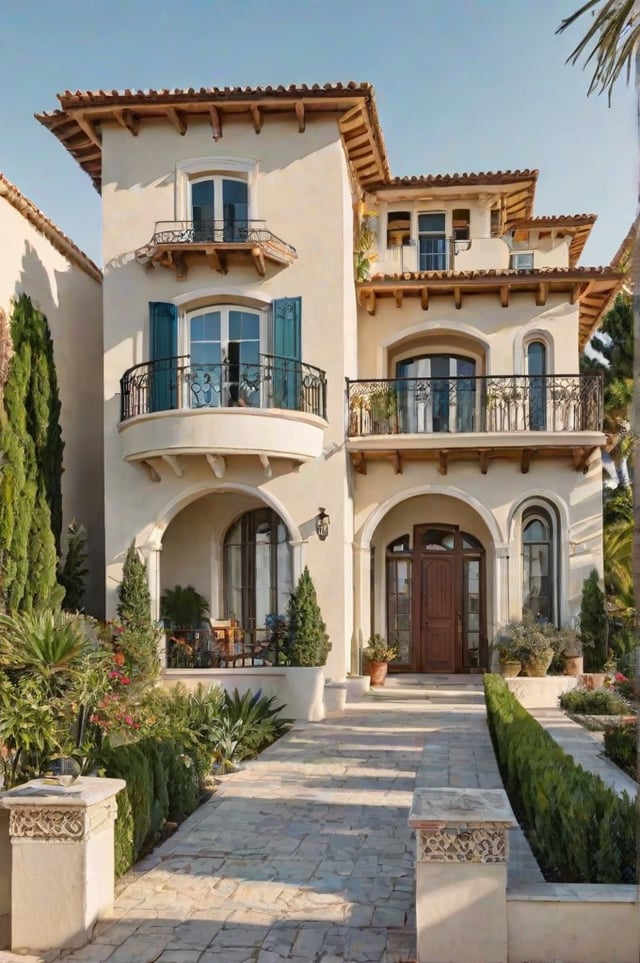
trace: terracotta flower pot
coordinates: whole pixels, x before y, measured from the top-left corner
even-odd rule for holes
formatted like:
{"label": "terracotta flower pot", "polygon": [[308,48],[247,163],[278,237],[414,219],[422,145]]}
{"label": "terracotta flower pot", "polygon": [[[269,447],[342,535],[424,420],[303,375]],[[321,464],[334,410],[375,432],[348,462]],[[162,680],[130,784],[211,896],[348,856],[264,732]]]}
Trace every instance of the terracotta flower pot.
{"label": "terracotta flower pot", "polygon": [[583,661],[583,656],[571,656],[565,655],[563,674],[569,676],[573,676],[573,677],[582,675],[584,671]]}
{"label": "terracotta flower pot", "polygon": [[380,687],[384,686],[388,668],[388,662],[377,662],[369,661],[367,667],[368,673],[371,679],[371,686],[376,686]]}
{"label": "terracotta flower pot", "polygon": [[532,677],[545,677],[553,659],[553,650],[546,652],[534,657],[530,656],[524,663],[523,668],[525,675]]}

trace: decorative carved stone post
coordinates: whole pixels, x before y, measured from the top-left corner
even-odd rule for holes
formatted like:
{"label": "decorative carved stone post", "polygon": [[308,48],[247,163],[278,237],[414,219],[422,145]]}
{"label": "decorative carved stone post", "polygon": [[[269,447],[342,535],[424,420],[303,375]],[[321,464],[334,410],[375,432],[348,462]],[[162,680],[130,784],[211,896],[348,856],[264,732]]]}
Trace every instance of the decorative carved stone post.
{"label": "decorative carved stone post", "polygon": [[39,951],[83,946],[88,942],[96,920],[110,911],[114,893],[114,825],[117,809],[116,794],[127,785],[123,780],[81,777],[68,787],[47,784],[43,779],[34,780],[6,793],[0,800],[0,807],[9,810],[9,830],[12,858],[11,883],[11,948],[15,951]]}
{"label": "decorative carved stone post", "polygon": [[463,789],[419,789],[415,792],[408,824],[416,830],[417,847],[416,892],[418,963],[507,963],[507,946],[506,878],[508,851],[508,828],[516,823],[506,794],[501,790]]}

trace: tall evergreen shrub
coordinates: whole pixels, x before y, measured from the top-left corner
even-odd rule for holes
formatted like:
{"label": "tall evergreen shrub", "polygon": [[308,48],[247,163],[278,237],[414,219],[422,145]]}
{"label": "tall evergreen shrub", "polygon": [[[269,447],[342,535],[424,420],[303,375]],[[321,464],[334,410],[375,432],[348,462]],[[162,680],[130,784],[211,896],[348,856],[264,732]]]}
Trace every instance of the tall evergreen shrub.
{"label": "tall evergreen shrub", "polygon": [[288,636],[286,652],[290,664],[296,666],[321,666],[325,665],[331,646],[324,621],[322,619],[315,588],[307,566],[300,577],[295,590],[291,595],[288,610]]}
{"label": "tall evergreen shrub", "polygon": [[583,584],[580,614],[580,637],[583,645],[585,660],[585,668],[589,671],[597,671],[601,669],[607,658],[607,620],[604,595],[600,587],[600,580],[597,572],[594,568]]}
{"label": "tall evergreen shrub", "polygon": [[127,552],[123,568],[123,576],[119,591],[119,601],[117,612],[122,624],[122,630],[117,639],[117,643],[127,660],[128,668],[134,682],[142,684],[153,681],[157,677],[159,670],[158,650],[159,632],[158,628],[151,618],[151,599],[149,590],[146,565],[140,558],[133,542]]}

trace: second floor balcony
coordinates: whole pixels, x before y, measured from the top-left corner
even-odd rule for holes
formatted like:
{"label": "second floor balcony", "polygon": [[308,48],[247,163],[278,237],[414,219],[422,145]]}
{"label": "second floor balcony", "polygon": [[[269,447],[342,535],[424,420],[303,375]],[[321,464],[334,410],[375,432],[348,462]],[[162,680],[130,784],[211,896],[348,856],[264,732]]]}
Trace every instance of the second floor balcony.
{"label": "second floor balcony", "polygon": [[224,474],[224,459],[231,455],[257,455],[266,473],[270,475],[270,459],[286,458],[296,465],[316,457],[321,453],[326,417],[326,377],[322,369],[288,358],[262,354],[256,363],[224,361],[217,364],[192,362],[189,356],[169,357],[137,365],[126,371],[121,380],[121,430],[124,459],[146,463],[152,478],[159,474],[156,459],[164,460],[178,474],[181,467],[176,458],[189,455],[204,455],[218,478]]}
{"label": "second floor balcony", "polygon": [[279,267],[291,264],[298,257],[295,248],[268,230],[264,221],[254,220],[197,220],[156,221],[153,236],[148,243],[136,251],[136,259],[143,264],[153,263],[174,270],[178,279],[183,280],[187,277],[189,265],[199,261],[224,274],[228,273],[230,257],[249,261],[261,277],[265,277],[267,261]]}
{"label": "second floor balcony", "polygon": [[[575,375],[527,375],[433,378],[406,378],[347,381],[347,431],[351,453],[357,453],[356,464],[363,468],[366,458],[387,456],[395,453],[396,460],[423,452],[439,453],[446,474],[447,457],[443,459],[441,452],[463,458],[465,452],[536,452],[545,450],[549,453],[575,451],[575,468],[585,467],[590,453],[602,443],[603,387],[600,375],[579,374]],[[486,454],[480,458],[485,472],[489,460]]]}

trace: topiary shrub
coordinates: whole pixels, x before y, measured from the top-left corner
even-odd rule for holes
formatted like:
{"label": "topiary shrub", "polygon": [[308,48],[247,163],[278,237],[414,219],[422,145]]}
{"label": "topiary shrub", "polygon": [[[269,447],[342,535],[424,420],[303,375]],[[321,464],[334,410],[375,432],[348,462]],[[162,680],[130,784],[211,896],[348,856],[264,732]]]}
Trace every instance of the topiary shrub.
{"label": "topiary shrub", "polygon": [[600,587],[600,580],[597,572],[594,568],[583,584],[580,614],[580,639],[583,645],[585,670],[589,672],[601,671],[607,656],[607,635],[608,627],[604,595]]}
{"label": "topiary shrub", "polygon": [[286,655],[290,665],[312,667],[325,665],[331,646],[324,621],[322,619],[314,585],[306,565],[300,577],[295,590],[291,595],[288,610],[288,636],[286,644]]}

